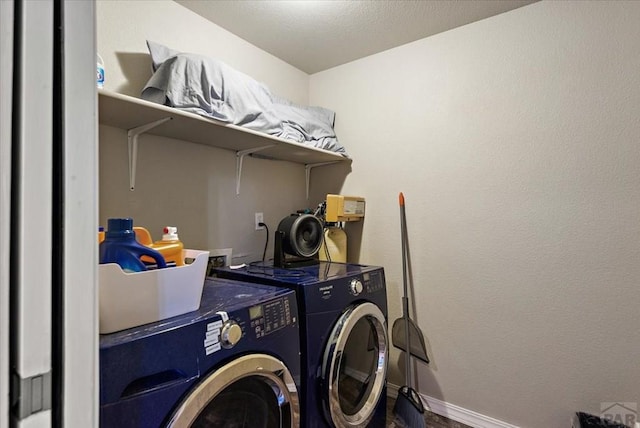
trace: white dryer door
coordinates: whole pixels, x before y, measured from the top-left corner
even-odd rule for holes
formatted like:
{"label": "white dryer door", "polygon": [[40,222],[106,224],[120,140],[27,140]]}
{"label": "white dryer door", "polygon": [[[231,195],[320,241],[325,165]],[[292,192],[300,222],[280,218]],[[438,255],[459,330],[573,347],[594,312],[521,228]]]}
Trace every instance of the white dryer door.
{"label": "white dryer door", "polygon": [[378,307],[371,303],[362,303],[348,308],[337,321],[328,340],[324,355],[322,369],[322,382],[325,395],[325,408],[328,412],[332,422],[339,428],[367,425],[375,413],[376,406],[384,389],[387,366],[388,338],[384,316]]}
{"label": "white dryer door", "polygon": [[294,428],[299,426],[299,404],[298,393],[292,375],[284,364],[274,357],[263,354],[253,354],[238,358],[221,367],[216,369],[190,392],[177,408],[167,426],[172,428],[187,427],[201,427],[278,428]]}

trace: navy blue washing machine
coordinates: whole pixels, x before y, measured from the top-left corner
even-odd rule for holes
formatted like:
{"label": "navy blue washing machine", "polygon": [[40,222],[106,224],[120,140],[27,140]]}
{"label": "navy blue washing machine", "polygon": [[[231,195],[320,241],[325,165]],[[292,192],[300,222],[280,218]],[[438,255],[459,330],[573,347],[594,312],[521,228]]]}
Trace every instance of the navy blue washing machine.
{"label": "navy blue washing machine", "polygon": [[380,267],[330,262],[320,262],[316,265],[293,268],[274,268],[272,264],[252,264],[235,270],[229,267],[215,269],[215,275],[219,277],[270,285],[284,286],[296,291],[301,318],[302,382],[301,394],[302,426],[311,428],[338,427],[384,427],[386,416],[386,376],[388,352],[387,317],[387,302],[384,269]]}
{"label": "navy blue washing machine", "polygon": [[221,427],[264,428],[298,427],[300,422],[299,388],[301,379],[298,312],[295,293],[289,289],[220,279],[206,279],[199,310],[165,320],[122,331],[100,336],[100,427]]}

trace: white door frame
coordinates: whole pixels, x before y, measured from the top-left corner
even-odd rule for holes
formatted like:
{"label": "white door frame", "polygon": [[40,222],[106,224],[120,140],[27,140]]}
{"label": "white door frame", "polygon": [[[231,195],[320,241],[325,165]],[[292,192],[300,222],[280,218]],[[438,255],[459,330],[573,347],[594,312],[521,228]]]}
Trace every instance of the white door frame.
{"label": "white door frame", "polygon": [[[0,0],[1,36],[0,86],[3,96],[0,102],[0,321],[0,428],[6,428],[14,421],[16,427],[47,427],[53,424],[81,428],[98,426],[98,349],[97,284],[97,212],[98,191],[97,98],[95,84],[95,2],[61,1]],[[61,181],[63,200],[61,242],[52,242],[52,212],[61,205],[52,199],[52,164],[54,141],[58,137],[63,151]],[[64,75],[54,83],[54,15],[61,11],[64,46]],[[61,307],[52,307],[52,254],[62,247],[61,286]],[[52,320],[55,313],[59,313],[62,353],[52,348],[52,329],[58,330]],[[19,385],[19,412],[9,409],[10,385],[15,380]],[[19,34],[19,80],[14,80],[13,50],[15,34]],[[61,87],[62,119],[54,114],[53,95],[55,87]],[[53,356],[55,374],[60,377],[59,388],[50,388]],[[52,400],[60,420],[53,421],[50,407]],[[19,101],[15,110],[11,95],[13,87]],[[53,130],[54,120],[62,131],[56,137]],[[21,11],[20,19],[14,20],[14,10]],[[19,156],[12,157],[12,149],[19,150]],[[14,114],[19,114],[21,120],[13,122]]]}
{"label": "white door frame", "polygon": [[98,246],[97,241],[98,219],[98,122],[96,79],[96,7],[93,1],[64,0],[65,56],[65,211],[64,304],[65,308],[64,353],[64,426],[74,428],[98,427],[99,405],[98,382],[99,377],[98,346],[99,341],[98,328],[97,274],[98,270]]}
{"label": "white door frame", "polygon": [[12,76],[13,59],[13,0],[0,1],[0,73],[0,91],[3,95],[0,99],[0,428],[8,428],[9,405],[8,401],[9,389],[9,253],[11,170],[11,124],[12,80],[4,76]]}

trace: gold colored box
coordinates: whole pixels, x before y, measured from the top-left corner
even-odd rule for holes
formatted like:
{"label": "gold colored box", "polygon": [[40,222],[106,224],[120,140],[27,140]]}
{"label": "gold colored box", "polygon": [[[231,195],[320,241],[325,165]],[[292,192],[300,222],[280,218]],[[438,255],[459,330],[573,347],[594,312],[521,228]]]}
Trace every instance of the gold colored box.
{"label": "gold colored box", "polygon": [[365,199],[361,197],[328,194],[326,200],[326,222],[339,222],[358,221],[364,217],[365,213]]}

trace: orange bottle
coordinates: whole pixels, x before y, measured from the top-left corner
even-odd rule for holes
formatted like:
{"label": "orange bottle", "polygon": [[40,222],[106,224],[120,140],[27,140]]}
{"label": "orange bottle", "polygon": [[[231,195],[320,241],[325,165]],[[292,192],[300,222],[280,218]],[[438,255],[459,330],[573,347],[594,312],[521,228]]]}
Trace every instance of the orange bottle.
{"label": "orange bottle", "polygon": [[138,226],[134,226],[133,228],[135,233],[136,239],[139,243],[140,243],[147,246],[151,246],[153,242],[151,236],[151,235],[147,229],[143,227]]}
{"label": "orange bottle", "polygon": [[164,234],[163,235],[162,240],[156,241],[149,245],[141,240],[140,242],[149,246],[162,254],[167,263],[174,262],[178,266],[184,266],[184,260],[183,253],[184,245],[179,239],[177,232],[177,227],[166,226],[163,230]]}

